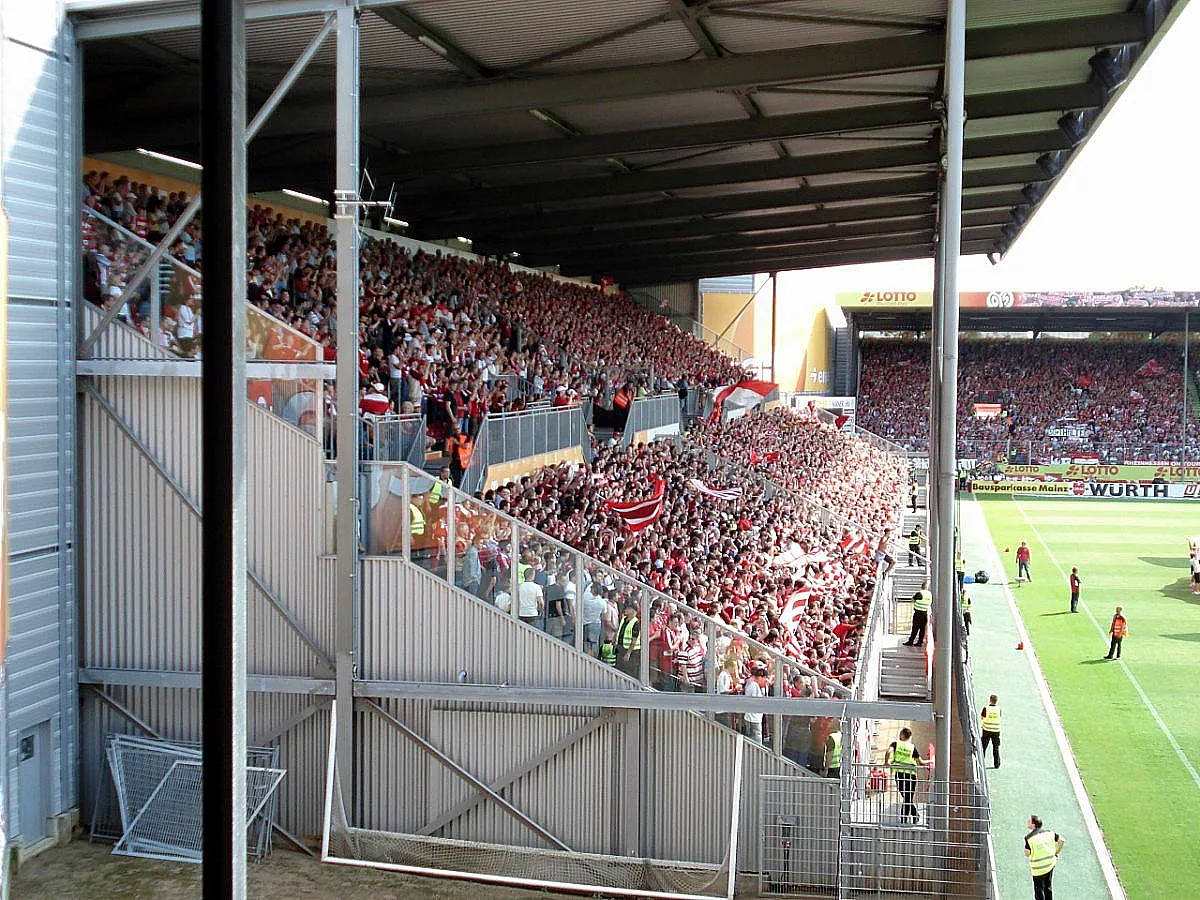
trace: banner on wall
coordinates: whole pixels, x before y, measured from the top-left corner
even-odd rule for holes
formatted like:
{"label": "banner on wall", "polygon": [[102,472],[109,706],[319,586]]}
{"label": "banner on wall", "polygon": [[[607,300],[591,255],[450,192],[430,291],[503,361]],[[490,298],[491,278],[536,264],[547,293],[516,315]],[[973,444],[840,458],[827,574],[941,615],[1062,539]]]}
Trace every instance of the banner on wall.
{"label": "banner on wall", "polygon": [[1200,501],[1200,482],[1161,484],[1126,482],[1046,482],[1005,480],[999,481],[981,481],[971,482],[971,492],[976,493],[1047,495],[1065,498],[1138,499],[1155,499]]}
{"label": "banner on wall", "polygon": [[[1087,308],[1104,309],[1127,308],[1134,309],[1157,308],[1177,309],[1200,308],[1200,292],[1143,291],[1091,292],[1047,292],[991,291],[987,292],[959,292],[960,307],[972,309]],[[843,308],[878,309],[899,308],[932,308],[932,291],[886,291],[868,290],[863,291],[837,292],[836,303]]]}
{"label": "banner on wall", "polygon": [[1082,462],[1047,464],[1001,464],[996,467],[1006,478],[1033,481],[1097,481],[1134,482],[1160,480],[1168,482],[1181,482],[1200,481],[1200,463],[1182,464],[1162,463],[1158,464],[1122,465]]}

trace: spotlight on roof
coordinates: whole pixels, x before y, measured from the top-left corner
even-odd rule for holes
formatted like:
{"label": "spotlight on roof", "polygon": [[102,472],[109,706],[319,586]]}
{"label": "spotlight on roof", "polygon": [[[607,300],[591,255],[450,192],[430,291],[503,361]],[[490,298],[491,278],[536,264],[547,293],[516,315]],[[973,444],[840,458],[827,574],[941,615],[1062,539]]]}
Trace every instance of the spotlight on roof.
{"label": "spotlight on roof", "polygon": [[444,57],[448,56],[449,51],[443,44],[428,35],[423,34],[418,36],[418,41],[434,52]]}
{"label": "spotlight on roof", "polygon": [[317,205],[328,206],[328,202],[322,198],[309,194],[291,189],[282,189],[283,194]]}
{"label": "spotlight on roof", "polygon": [[1073,146],[1082,142],[1087,135],[1082,112],[1065,113],[1056,123],[1066,136]]}
{"label": "spotlight on roof", "polygon": [[1067,155],[1064,151],[1058,150],[1041,155],[1037,160],[1037,164],[1047,175],[1051,179],[1055,178],[1062,170],[1065,166]]}
{"label": "spotlight on roof", "polygon": [[457,236],[456,240],[469,245],[473,244],[473,242],[470,238],[462,236]]}
{"label": "spotlight on roof", "polygon": [[409,227],[409,222],[388,216],[384,216],[383,221],[387,224],[397,228],[405,228]]}
{"label": "spotlight on roof", "polygon": [[1129,53],[1127,47],[1122,47],[1115,53],[1109,49],[1102,50],[1089,59],[1089,64],[1098,79],[1109,92],[1113,91],[1125,81],[1128,75]]}
{"label": "spotlight on roof", "polygon": [[197,171],[202,170],[202,165],[198,163],[182,158],[159,152],[143,148],[137,148],[136,152],[141,155]]}

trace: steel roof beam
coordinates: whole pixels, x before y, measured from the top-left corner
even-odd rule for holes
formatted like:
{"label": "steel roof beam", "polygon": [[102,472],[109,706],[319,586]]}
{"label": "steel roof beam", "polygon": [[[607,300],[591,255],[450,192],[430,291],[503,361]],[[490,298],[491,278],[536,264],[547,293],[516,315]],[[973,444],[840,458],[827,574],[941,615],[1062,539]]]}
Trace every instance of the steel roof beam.
{"label": "steel roof beam", "polygon": [[[473,220],[471,226],[477,233],[471,237],[488,244],[490,237],[510,248],[514,241],[562,237],[571,239],[591,233],[595,229],[627,229],[640,226],[643,231],[664,226],[651,223],[715,216],[856,201],[885,202],[915,197],[933,203],[927,196],[936,183],[934,175],[906,175],[891,179],[775,191],[764,191],[698,198],[676,199],[644,204],[626,204],[538,214]],[[1027,172],[1032,175],[1033,166],[1009,169],[1015,188],[969,194],[964,198],[965,208],[977,209],[1011,207],[1029,202],[1019,189],[1025,182],[1018,179]],[[798,209],[781,215],[815,214],[821,210]],[[716,220],[706,218],[700,222],[682,224],[707,225]]]}
{"label": "steel roof beam", "polygon": [[[617,269],[608,274],[616,275],[623,284],[647,284],[732,275],[829,267],[854,264],[911,259],[931,258],[933,254],[933,243],[912,245],[806,256],[797,254],[774,257],[747,257],[744,261],[712,262],[702,260],[689,267],[655,269],[650,267]],[[991,241],[963,243],[963,255],[988,252],[994,248]]]}
{"label": "steel roof beam", "polygon": [[[752,246],[786,242],[786,236],[796,239],[826,231],[845,235],[850,232],[873,233],[893,220],[934,215],[932,203],[922,198],[895,203],[809,210],[800,213],[729,220],[707,220],[676,225],[664,224],[570,236],[557,240],[545,238],[529,242],[521,252],[527,264],[553,264],[562,258],[589,253],[609,252],[614,248],[639,248],[648,244],[663,249],[685,249],[711,242],[710,246]],[[989,225],[1002,226],[1012,221],[1008,204],[999,203],[995,208],[984,208],[964,213],[964,220],[972,226]],[[483,253],[504,253],[513,249],[513,241],[476,241],[475,246]]]}
{"label": "steel roof beam", "polygon": [[[930,99],[885,103],[871,106],[737,120],[585,136],[567,140],[530,141],[479,147],[455,148],[407,155],[404,163],[414,171],[427,174],[577,160],[660,151],[687,150],[783,140],[912,125],[936,125],[939,115]],[[968,115],[971,120],[1036,113],[1100,107],[1108,94],[1100,83],[1093,82],[1009,93],[999,92],[968,97]]]}
{"label": "steel roof beam", "polygon": [[[566,273],[589,272],[605,272],[611,269],[653,264],[657,259],[685,265],[694,262],[731,258],[735,261],[751,256],[773,257],[800,252],[811,254],[914,244],[932,241],[936,224],[932,217],[898,220],[890,225],[877,225],[873,231],[864,230],[805,235],[790,240],[740,246],[727,245],[709,248],[660,250],[655,245],[628,252],[611,251],[601,254],[581,254],[559,262],[560,269]],[[963,228],[963,237],[968,241],[993,240],[999,238],[999,228],[993,224]]]}
{"label": "steel roof beam", "polygon": [[[638,65],[552,76],[399,92],[387,97],[368,98],[364,105],[364,120],[395,122],[461,117],[601,101],[624,100],[695,91],[744,89],[812,80],[856,77],[876,74],[940,68],[943,62],[943,40],[939,34],[927,33],[830,44],[758,52],[718,58]],[[975,60],[1072,49],[1101,47],[1144,42],[1148,35],[1143,17],[1132,13],[1072,19],[1068,28],[1062,20],[972,30],[967,37],[967,59]],[[320,103],[299,117],[301,124],[319,114]]]}
{"label": "steel roof beam", "polygon": [[[744,184],[790,178],[819,176],[907,167],[936,166],[940,153],[937,142],[931,141],[922,144],[827,153],[761,161],[700,166],[541,182],[500,187],[405,196],[401,189],[401,202],[412,217],[425,220],[471,218],[481,209],[652,193],[661,191]],[[1061,129],[1027,133],[973,138],[967,141],[967,159],[978,159],[1070,149],[1073,143]]]}
{"label": "steel roof beam", "polygon": [[[591,258],[615,255],[632,258],[655,254],[686,253],[708,250],[721,251],[730,248],[753,249],[810,240],[867,236],[911,228],[915,222],[921,227],[932,227],[936,215],[927,202],[912,201],[911,207],[899,203],[893,215],[840,222],[813,223],[799,228],[757,232],[752,229],[713,231],[691,235],[680,235],[669,226],[658,226],[656,238],[646,237],[638,241],[621,241],[619,234],[605,235],[602,240],[579,241],[569,246],[550,247],[541,242],[522,250],[523,263],[534,265],[564,264],[571,260],[586,261]],[[999,228],[1013,221],[1006,208],[965,213],[964,221],[967,226]],[[482,252],[504,253],[510,246],[482,247]]]}

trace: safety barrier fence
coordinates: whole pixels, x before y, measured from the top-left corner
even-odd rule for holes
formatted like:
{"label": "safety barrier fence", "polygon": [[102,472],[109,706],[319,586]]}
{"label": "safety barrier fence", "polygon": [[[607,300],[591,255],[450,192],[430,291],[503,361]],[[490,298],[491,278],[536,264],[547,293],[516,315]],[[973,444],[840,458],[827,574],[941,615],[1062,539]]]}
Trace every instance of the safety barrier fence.
{"label": "safety barrier fence", "polygon": [[629,447],[638,434],[664,429],[678,433],[684,408],[676,390],[655,395],[636,398],[631,405],[622,435],[621,446]]}
{"label": "safety barrier fence", "polygon": [[[719,673],[754,659],[766,666],[773,682],[771,690],[778,697],[797,675],[813,697],[849,698],[849,689],[716,619],[706,615],[533,528],[408,464],[364,463],[362,541],[369,555],[399,555],[484,603],[488,603],[588,655],[607,661],[644,687],[671,692],[719,694],[725,681]],[[649,643],[650,623],[664,606],[678,611],[689,634],[681,652],[661,656]],[[763,728],[764,735],[782,751],[782,722]],[[634,641],[633,621],[643,637]],[[613,613],[629,621],[623,629]]]}
{"label": "safety barrier fence", "polygon": [[[1019,440],[997,439],[982,440],[960,439],[957,444],[957,454],[960,464],[968,464],[973,467],[994,463],[1005,464],[1041,464],[1064,463],[1113,465],[1148,464],[1179,464],[1200,466],[1200,430],[1194,424],[1189,427],[1187,440],[1183,436],[1157,444],[1124,444],[1107,442],[1055,440]],[[910,457],[927,457],[927,451],[907,451]]]}
{"label": "safety barrier fence", "polygon": [[523,410],[504,413],[490,413],[485,416],[475,437],[475,449],[462,481],[463,489],[472,494],[482,489],[489,467],[575,447],[580,447],[584,460],[591,460],[591,444],[585,420],[586,407],[582,404],[565,407],[553,407],[547,402]]}
{"label": "safety barrier fence", "polygon": [[719,351],[732,358],[739,363],[743,363],[752,357],[751,353],[728,338],[708,328],[698,321],[692,320],[692,335],[699,340],[711,345]]}
{"label": "safety barrier fence", "polygon": [[[203,279],[200,271],[168,254],[163,254],[156,268],[126,305],[127,324],[141,322],[151,343],[176,357],[191,358],[199,354],[202,344]],[[150,242],[89,207],[83,207],[82,248],[85,256],[87,279],[96,278],[100,304],[107,304],[118,299],[131,277],[149,259],[155,248]],[[319,343],[253,305],[247,304],[247,360],[255,361],[294,362],[323,362],[325,352]],[[179,328],[178,309],[191,301],[198,321],[191,334]],[[174,330],[163,327],[164,313],[173,309]],[[93,353],[92,358],[117,358]]]}

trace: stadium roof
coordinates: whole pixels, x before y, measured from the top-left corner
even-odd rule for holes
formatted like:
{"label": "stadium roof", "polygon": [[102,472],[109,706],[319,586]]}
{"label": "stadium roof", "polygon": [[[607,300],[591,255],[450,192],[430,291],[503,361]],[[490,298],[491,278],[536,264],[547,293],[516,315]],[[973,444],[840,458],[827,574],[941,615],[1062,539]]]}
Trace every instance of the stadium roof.
{"label": "stadium roof", "polygon": [[[945,0],[520,0],[361,0],[361,148],[378,196],[397,186],[396,214],[418,238],[469,236],[480,253],[520,252],[522,262],[638,283],[932,256],[936,224]],[[1177,0],[970,0],[962,253],[1004,253],[1097,124],[1118,90],[1184,4]],[[169,0],[74,0],[68,3],[85,51],[85,152],[96,153],[145,147],[194,159],[198,156],[199,4]],[[332,191],[334,140],[334,41],[328,40],[250,149],[249,189],[292,188],[328,197]],[[334,0],[247,0],[250,107],[262,101],[320,27]]]}
{"label": "stadium roof", "polygon": [[[982,309],[960,308],[960,332],[1110,332],[1162,334],[1185,331],[1186,317],[1190,315],[1189,331],[1200,325],[1200,316],[1195,309],[1177,308],[1148,308],[1114,309],[1046,307],[1018,309]],[[856,331],[903,331],[928,332],[931,328],[931,309],[863,309],[847,310]]]}

